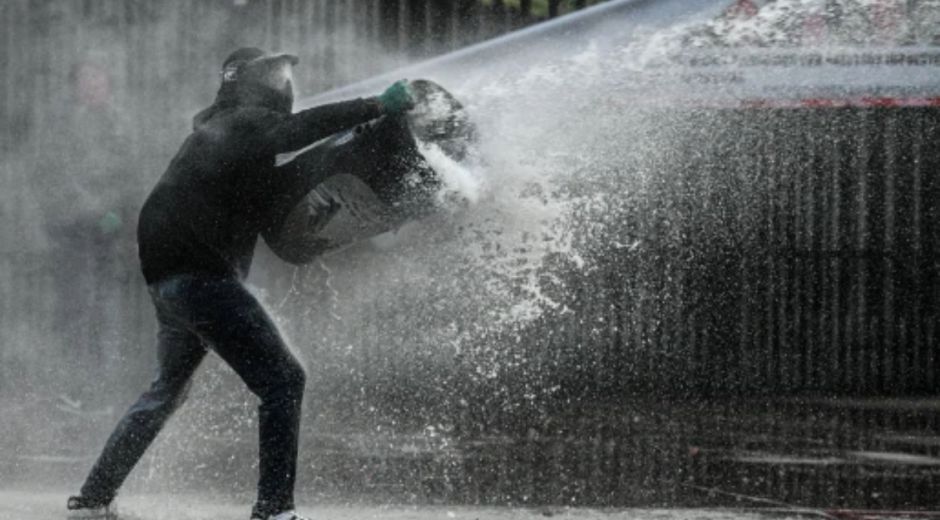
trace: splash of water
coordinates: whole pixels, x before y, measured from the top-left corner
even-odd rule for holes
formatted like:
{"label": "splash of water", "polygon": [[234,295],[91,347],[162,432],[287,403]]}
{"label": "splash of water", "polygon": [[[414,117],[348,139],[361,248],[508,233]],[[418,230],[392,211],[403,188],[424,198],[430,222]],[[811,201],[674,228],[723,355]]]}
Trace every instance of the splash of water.
{"label": "splash of water", "polygon": [[[868,30],[854,21],[875,4],[867,1],[786,0],[767,4],[751,18],[728,17],[672,27],[665,30],[611,33],[573,45],[570,53],[538,59],[525,66],[499,72],[483,70],[450,87],[466,105],[479,129],[480,140],[473,155],[458,164],[428,144],[421,150],[443,178],[442,213],[323,259],[323,265],[302,269],[283,314],[295,340],[313,350],[323,373],[336,369],[382,372],[402,365],[410,370],[424,362],[435,368],[452,365],[455,358],[472,357],[470,365],[485,378],[496,378],[504,368],[526,363],[514,347],[480,340],[511,335],[551,313],[564,314],[571,292],[567,282],[572,271],[583,277],[612,251],[641,254],[655,244],[681,244],[689,241],[681,221],[699,221],[695,226],[719,234],[729,221],[756,222],[762,186],[754,184],[733,210],[703,199],[690,211],[669,198],[685,189],[671,173],[680,154],[694,152],[698,140],[712,138],[705,129],[688,129],[682,118],[667,119],[637,102],[637,91],[654,98],[655,72],[648,67],[686,48],[710,45],[796,45],[795,27],[803,31],[813,16],[835,16],[843,22],[829,34],[833,45],[856,41]],[[647,297],[658,324],[670,320],[662,304],[671,295],[650,291]],[[696,85],[672,85],[670,95],[689,93]],[[918,7],[931,12],[929,2]]]}
{"label": "splash of water", "polygon": [[288,297],[276,296],[285,329],[312,362],[313,380],[345,380],[342,386],[369,385],[394,371],[411,380],[422,365],[444,384],[447,367],[462,366],[483,380],[495,380],[506,371],[527,362],[518,351],[483,339],[514,334],[551,312],[563,314],[569,293],[565,280],[572,271],[584,273],[594,268],[594,258],[604,247],[638,248],[637,238],[629,233],[612,236],[609,224],[632,212],[650,174],[640,163],[669,149],[656,143],[645,113],[616,102],[615,85],[636,66],[623,49],[590,44],[572,55],[542,61],[514,74],[495,75],[452,87],[477,124],[479,141],[470,156],[458,163],[431,145],[420,146],[425,158],[440,174],[444,185],[439,198],[443,209],[439,214],[321,259],[322,263],[298,269]]}

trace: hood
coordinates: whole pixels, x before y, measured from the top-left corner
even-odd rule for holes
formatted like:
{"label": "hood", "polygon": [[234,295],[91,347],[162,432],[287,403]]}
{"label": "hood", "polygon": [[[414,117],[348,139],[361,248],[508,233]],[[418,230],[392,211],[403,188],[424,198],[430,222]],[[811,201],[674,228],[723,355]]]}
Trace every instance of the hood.
{"label": "hood", "polygon": [[289,69],[284,76],[284,67],[296,65],[297,60],[296,56],[285,54],[270,56],[255,48],[245,48],[237,51],[230,56],[223,65],[222,74],[223,80],[213,104],[194,117],[194,128],[204,124],[220,111],[240,107],[261,107],[288,114],[292,111],[293,95]]}

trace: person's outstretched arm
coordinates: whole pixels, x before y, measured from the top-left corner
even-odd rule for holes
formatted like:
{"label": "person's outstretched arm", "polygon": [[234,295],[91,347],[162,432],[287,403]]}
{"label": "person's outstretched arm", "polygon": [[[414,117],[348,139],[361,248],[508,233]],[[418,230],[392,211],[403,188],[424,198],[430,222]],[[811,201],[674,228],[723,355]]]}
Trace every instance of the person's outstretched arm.
{"label": "person's outstretched arm", "polygon": [[415,100],[406,81],[402,79],[389,87],[379,96],[340,102],[315,107],[293,114],[270,130],[267,137],[273,146],[273,153],[278,154],[298,150],[331,135],[384,115],[400,114],[414,107]]}
{"label": "person's outstretched arm", "polygon": [[291,115],[275,126],[268,133],[268,141],[273,147],[273,152],[277,154],[298,150],[324,138],[357,125],[379,117],[385,113],[379,98],[359,99],[351,100],[323,105],[304,110]]}

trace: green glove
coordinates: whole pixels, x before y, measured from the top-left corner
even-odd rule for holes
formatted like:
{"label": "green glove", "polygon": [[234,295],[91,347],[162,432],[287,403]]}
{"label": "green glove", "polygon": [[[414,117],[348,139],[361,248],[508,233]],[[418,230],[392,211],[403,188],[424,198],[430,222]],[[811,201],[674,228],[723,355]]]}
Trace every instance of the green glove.
{"label": "green glove", "polygon": [[384,91],[378,98],[385,112],[392,115],[399,114],[411,109],[415,106],[415,100],[406,80],[401,80],[396,82]]}
{"label": "green glove", "polygon": [[104,214],[98,222],[98,227],[101,232],[107,235],[115,233],[123,226],[123,222],[119,215],[112,211],[109,211]]}

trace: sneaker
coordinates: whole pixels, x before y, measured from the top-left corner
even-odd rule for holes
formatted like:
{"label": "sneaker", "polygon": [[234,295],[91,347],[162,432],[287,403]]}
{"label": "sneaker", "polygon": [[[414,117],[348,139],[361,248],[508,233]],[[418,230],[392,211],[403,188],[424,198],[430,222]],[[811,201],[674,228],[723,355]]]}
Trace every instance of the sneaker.
{"label": "sneaker", "polygon": [[293,511],[287,511],[274,515],[269,515],[266,519],[256,515],[252,515],[252,520],[310,520],[305,517],[300,516]]}
{"label": "sneaker", "polygon": [[117,509],[110,501],[106,502],[101,501],[82,496],[70,496],[67,502],[68,520],[117,520]]}

